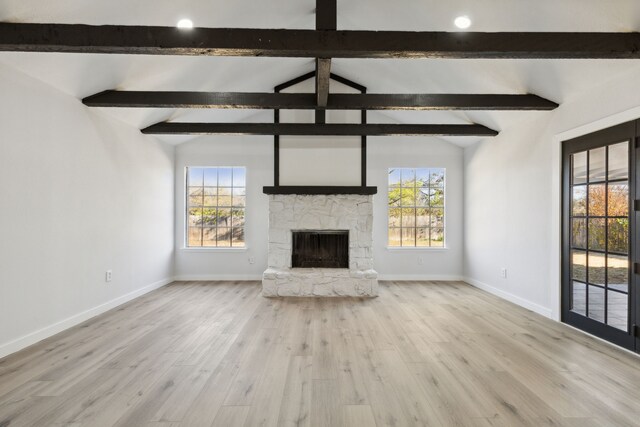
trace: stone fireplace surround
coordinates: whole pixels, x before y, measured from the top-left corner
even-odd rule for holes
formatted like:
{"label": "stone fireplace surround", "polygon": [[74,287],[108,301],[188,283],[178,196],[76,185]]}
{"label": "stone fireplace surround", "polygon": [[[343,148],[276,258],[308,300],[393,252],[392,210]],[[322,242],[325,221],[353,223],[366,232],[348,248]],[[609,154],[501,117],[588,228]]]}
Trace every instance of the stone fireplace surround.
{"label": "stone fireplace surround", "polygon": [[[372,195],[341,194],[304,195],[298,194],[269,194],[269,228],[268,267],[263,276],[262,285],[264,297],[287,296],[328,297],[343,296],[373,297],[378,295],[377,271],[373,270],[372,245],[372,230],[373,214]],[[349,230],[349,268],[291,268],[292,230]]]}

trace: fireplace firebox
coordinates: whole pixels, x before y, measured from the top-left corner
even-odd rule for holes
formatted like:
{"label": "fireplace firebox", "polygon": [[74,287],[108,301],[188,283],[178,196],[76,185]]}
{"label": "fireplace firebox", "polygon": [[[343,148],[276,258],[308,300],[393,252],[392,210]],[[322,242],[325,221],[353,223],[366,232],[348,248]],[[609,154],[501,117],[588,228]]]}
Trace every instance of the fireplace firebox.
{"label": "fireplace firebox", "polygon": [[292,230],[292,268],[349,268],[349,230]]}

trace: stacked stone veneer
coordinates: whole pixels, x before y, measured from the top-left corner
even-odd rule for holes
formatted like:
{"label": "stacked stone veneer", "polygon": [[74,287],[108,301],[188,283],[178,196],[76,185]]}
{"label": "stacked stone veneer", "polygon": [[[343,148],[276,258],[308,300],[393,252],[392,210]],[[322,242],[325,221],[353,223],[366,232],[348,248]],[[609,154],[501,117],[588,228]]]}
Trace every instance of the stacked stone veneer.
{"label": "stacked stone veneer", "polygon": [[[268,269],[263,273],[263,296],[378,296],[377,272],[373,269],[372,246],[372,227],[373,215],[372,196],[366,195],[269,195],[269,232]],[[292,248],[292,230],[349,230],[349,269],[319,268],[291,268]]]}

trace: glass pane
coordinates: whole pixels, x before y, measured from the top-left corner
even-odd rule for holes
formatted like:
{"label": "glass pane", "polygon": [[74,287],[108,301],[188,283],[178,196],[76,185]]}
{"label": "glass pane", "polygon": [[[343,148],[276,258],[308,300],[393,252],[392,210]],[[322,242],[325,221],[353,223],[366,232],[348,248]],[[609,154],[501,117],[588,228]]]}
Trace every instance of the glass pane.
{"label": "glass pane", "polygon": [[588,304],[588,317],[601,322],[604,322],[605,300],[605,289],[593,286],[588,286],[589,297]]}
{"label": "glass pane", "polygon": [[402,218],[402,227],[414,227],[415,225],[415,219],[416,213],[415,209],[411,208],[404,208],[401,210]]}
{"label": "glass pane", "polygon": [[426,187],[430,184],[429,183],[430,170],[425,168],[419,168],[421,169],[416,169],[416,185],[419,187]]}
{"label": "glass pane", "polygon": [[188,200],[189,206],[198,206],[202,205],[203,201],[203,197],[204,196],[200,195],[192,194],[194,195],[189,195]]}
{"label": "glass pane", "polygon": [[572,216],[586,216],[586,186],[577,186],[573,188],[572,203]]}
{"label": "glass pane", "polygon": [[202,229],[197,227],[189,227],[188,232],[188,246],[201,246],[202,244]]}
{"label": "glass pane", "polygon": [[608,297],[607,306],[608,311],[607,314],[607,324],[616,328],[626,331],[628,330],[628,296],[629,295],[611,291],[607,291],[607,299]]}
{"label": "glass pane", "polygon": [[402,168],[401,171],[401,180],[402,186],[413,187],[415,186],[415,169],[411,168]]}
{"label": "glass pane", "polygon": [[421,227],[428,227],[430,224],[430,210],[427,208],[420,208],[416,209],[416,226]]}
{"label": "glass pane", "polygon": [[573,184],[583,184],[587,182],[587,177],[586,173],[587,169],[587,152],[581,152],[572,155],[573,165]]}
{"label": "glass pane", "polygon": [[430,206],[444,206],[444,189],[442,188],[433,188],[432,190],[431,188],[430,202]]}
{"label": "glass pane", "polygon": [[223,247],[227,246],[231,246],[231,228],[218,228],[216,229],[217,233],[217,245],[218,247],[223,246]]}
{"label": "glass pane", "polygon": [[415,206],[416,189],[414,188],[402,188],[401,190],[400,188],[401,194],[401,205],[404,206]]}
{"label": "glass pane", "polygon": [[628,292],[629,275],[629,260],[627,256],[612,255],[610,254],[607,258],[607,271],[608,287],[614,289],[625,292]]}
{"label": "glass pane", "polygon": [[429,236],[430,236],[428,228],[420,227],[416,229],[416,246],[429,246]]}
{"label": "glass pane", "polygon": [[572,221],[572,246],[580,248],[586,248],[586,219],[582,218],[573,218]]}
{"label": "glass pane", "polygon": [[246,199],[244,195],[235,195],[237,189],[234,189],[234,195],[232,201],[233,206],[236,207],[244,207],[246,203]]}
{"label": "glass pane", "polygon": [[431,211],[431,224],[430,222],[431,227],[442,228],[444,227],[444,210],[441,208],[432,208]]}
{"label": "glass pane", "polygon": [[204,208],[202,212],[203,216],[202,215],[202,220],[201,222],[202,226],[215,226],[216,224],[216,209],[214,208]]}
{"label": "glass pane", "polygon": [[402,228],[402,246],[415,246],[415,228]]}
{"label": "glass pane", "polygon": [[604,218],[589,218],[588,222],[589,230],[588,228],[589,240],[589,249],[594,250],[600,250],[604,251],[606,249],[605,220]]}
{"label": "glass pane", "polygon": [[389,174],[388,179],[389,187],[396,187],[400,185],[401,176],[399,168],[392,168],[394,169],[389,169]]}
{"label": "glass pane", "polygon": [[202,246],[216,246],[216,228],[214,227],[204,227],[203,230],[203,239]]}
{"label": "glass pane", "polygon": [[401,225],[401,210],[398,208],[389,208],[389,224],[388,222],[389,227],[400,227]]}
{"label": "glass pane", "polygon": [[430,185],[433,186],[439,187],[443,187],[444,186],[445,174],[445,169],[443,168],[436,168],[431,170]]}
{"label": "glass pane", "polygon": [[431,228],[430,233],[431,240],[430,242],[432,247],[443,247],[444,245],[444,230],[440,228]]}
{"label": "glass pane", "polygon": [[231,206],[232,200],[232,189],[230,188],[219,188],[218,191],[218,206]]}
{"label": "glass pane", "polygon": [[245,242],[244,232],[244,228],[233,228],[232,231],[232,246],[236,247],[240,247],[244,246]]}
{"label": "glass pane", "polygon": [[203,188],[201,187],[189,187],[188,192],[189,195],[192,196],[202,196],[203,194]]}
{"label": "glass pane", "polygon": [[604,286],[605,282],[605,254],[589,252],[588,257],[588,283],[593,284]]}
{"label": "glass pane", "polygon": [[388,237],[388,245],[391,246],[400,246],[401,244],[401,235],[400,228],[389,228]]}
{"label": "glass pane", "polygon": [[592,182],[605,181],[605,155],[606,147],[601,147],[595,149],[589,150],[589,181]]}
{"label": "glass pane", "polygon": [[628,177],[628,164],[629,166],[628,157],[628,141],[608,146],[609,152],[608,161],[609,163],[608,180],[627,179]]}
{"label": "glass pane", "polygon": [[216,225],[219,227],[229,227],[231,224],[231,210],[230,208],[222,209],[219,208],[217,211],[217,218]]}
{"label": "glass pane", "polygon": [[187,167],[188,173],[188,184],[191,186],[202,186],[203,184],[203,168],[195,168],[189,167],[188,169]]}
{"label": "glass pane", "polygon": [[235,167],[237,168],[233,168],[232,185],[235,187],[245,187],[246,185],[246,171],[244,167]]}
{"label": "glass pane", "polygon": [[430,197],[429,196],[430,190],[427,188],[419,188],[417,191],[416,201],[416,205],[419,206],[428,206]]}
{"label": "glass pane", "polygon": [[217,196],[204,196],[204,206],[213,207],[217,205]]}
{"label": "glass pane", "polygon": [[232,212],[232,226],[235,227],[244,227],[245,221],[245,210],[243,209],[233,209]]}
{"label": "glass pane", "polygon": [[608,221],[608,250],[612,252],[624,253],[628,253],[629,220],[626,218],[610,218]]}
{"label": "glass pane", "polygon": [[389,206],[400,206],[401,196],[401,190],[399,187],[389,188],[388,198],[388,202]]}
{"label": "glass pane", "polygon": [[232,168],[218,168],[218,186],[223,187],[231,187],[232,185]]}
{"label": "glass pane", "polygon": [[205,168],[204,171],[204,186],[209,186],[214,187],[218,185],[217,182],[217,175],[218,169],[216,168]]}
{"label": "glass pane", "polygon": [[202,217],[202,208],[189,208],[188,211],[188,220],[187,222],[189,226],[199,226],[201,225]]}
{"label": "glass pane", "polygon": [[582,283],[573,281],[572,298],[572,311],[582,315],[586,316],[586,285]]}
{"label": "glass pane", "polygon": [[627,183],[616,183],[614,184],[609,184],[608,189],[608,216],[628,216],[629,202],[629,191]]}
{"label": "glass pane", "polygon": [[217,187],[204,187],[203,190],[203,192],[205,196],[217,196],[218,192],[218,191]]}
{"label": "glass pane", "polygon": [[571,277],[574,279],[586,282],[586,251],[578,250],[572,250],[572,269]]}
{"label": "glass pane", "polygon": [[606,186],[603,184],[597,184],[595,185],[589,185],[588,216],[605,216],[605,198]]}

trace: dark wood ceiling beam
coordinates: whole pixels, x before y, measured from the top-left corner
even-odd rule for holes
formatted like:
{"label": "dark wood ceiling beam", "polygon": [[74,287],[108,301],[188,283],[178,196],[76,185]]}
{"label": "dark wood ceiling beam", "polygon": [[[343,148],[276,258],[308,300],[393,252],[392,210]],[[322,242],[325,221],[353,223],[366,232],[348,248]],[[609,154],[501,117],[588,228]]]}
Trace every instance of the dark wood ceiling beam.
{"label": "dark wood ceiling beam", "polygon": [[418,135],[441,136],[496,136],[498,132],[484,126],[476,124],[357,124],[319,124],[309,123],[305,124],[293,123],[199,123],[177,122],[164,122],[147,127],[141,131],[146,134],[161,134],[168,135],[172,134],[205,135],[213,134],[234,135],[280,135],[313,136],[401,136]]}
{"label": "dark wood ceiling beam", "polygon": [[590,58],[595,59],[640,58],[640,33],[537,33],[505,32],[501,33],[449,32],[357,31],[265,29],[197,28],[188,31],[170,27],[136,26],[94,26],[71,24],[0,23],[0,51],[72,52],[85,53],[245,56],[340,58],[552,58]]}
{"label": "dark wood ceiling beam", "polygon": [[331,58],[316,58],[316,88],[317,106],[322,108],[327,106],[329,94],[330,82]]}
{"label": "dark wood ceiling beam", "polygon": [[[302,110],[317,109],[316,95],[311,93],[260,93],[226,92],[106,91],[83,99],[83,103],[92,107],[173,108],[253,109],[297,109]],[[326,109],[335,110],[517,110],[551,110],[557,108],[558,104],[535,95],[491,94],[329,94],[327,100]]]}

